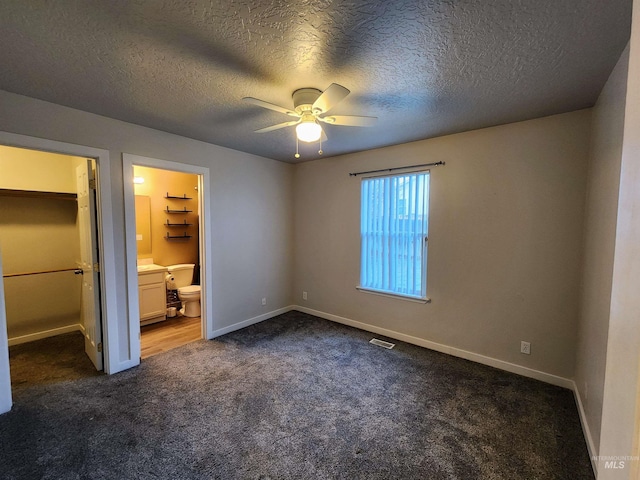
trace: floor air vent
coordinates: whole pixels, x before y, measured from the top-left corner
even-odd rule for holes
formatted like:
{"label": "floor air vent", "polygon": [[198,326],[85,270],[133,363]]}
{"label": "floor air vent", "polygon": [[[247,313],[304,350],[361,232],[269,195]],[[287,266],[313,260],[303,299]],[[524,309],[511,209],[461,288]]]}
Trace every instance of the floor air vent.
{"label": "floor air vent", "polygon": [[371,339],[369,343],[388,349],[392,349],[395,345],[395,344],[381,340],[374,338],[375,339]]}

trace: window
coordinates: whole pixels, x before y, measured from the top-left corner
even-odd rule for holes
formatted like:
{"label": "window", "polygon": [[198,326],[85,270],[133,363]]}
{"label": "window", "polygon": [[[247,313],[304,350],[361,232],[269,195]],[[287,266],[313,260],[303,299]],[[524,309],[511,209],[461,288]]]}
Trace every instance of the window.
{"label": "window", "polygon": [[426,289],[429,181],[429,172],[416,172],[405,174],[367,178],[361,182],[361,262],[360,289],[426,300]]}

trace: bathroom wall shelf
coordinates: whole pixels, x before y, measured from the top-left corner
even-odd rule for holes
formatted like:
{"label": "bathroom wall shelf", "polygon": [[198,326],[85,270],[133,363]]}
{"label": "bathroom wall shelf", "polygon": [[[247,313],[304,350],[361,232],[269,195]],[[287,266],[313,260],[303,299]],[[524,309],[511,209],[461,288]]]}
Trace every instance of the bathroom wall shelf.
{"label": "bathroom wall shelf", "polygon": [[184,200],[192,200],[192,197],[187,197],[186,194],[183,194],[183,196],[176,196],[170,195],[167,191],[165,198],[169,199]]}
{"label": "bathroom wall shelf", "polygon": [[171,235],[168,231],[167,234],[165,237],[166,240],[183,240],[192,238],[192,235],[187,235],[186,231],[183,235]]}
{"label": "bathroom wall shelf", "polygon": [[188,223],[185,219],[184,223],[171,223],[168,219],[165,225],[165,226],[170,227],[186,227],[194,225],[190,223]]}
{"label": "bathroom wall shelf", "polygon": [[193,211],[191,210],[187,210],[185,206],[185,208],[181,210],[177,209],[170,209],[170,207],[168,205],[166,208],[166,213],[173,214],[181,214],[190,213]]}

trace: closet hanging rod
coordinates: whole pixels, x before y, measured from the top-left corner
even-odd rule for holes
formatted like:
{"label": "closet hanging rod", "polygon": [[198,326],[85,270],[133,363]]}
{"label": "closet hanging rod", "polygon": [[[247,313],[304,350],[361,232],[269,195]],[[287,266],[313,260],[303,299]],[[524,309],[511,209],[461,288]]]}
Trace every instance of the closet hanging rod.
{"label": "closet hanging rod", "polygon": [[433,166],[444,166],[446,162],[442,161],[430,163],[414,165],[400,167],[396,167],[384,169],[373,170],[369,171],[357,172],[349,173],[349,176],[356,176],[366,174],[378,173],[383,172],[389,172],[399,170],[409,169],[413,168]]}
{"label": "closet hanging rod", "polygon": [[44,274],[63,272],[72,271],[74,272],[81,269],[77,268],[68,268],[66,269],[46,270],[33,272],[29,272],[9,274],[3,274],[3,278],[26,276]]}

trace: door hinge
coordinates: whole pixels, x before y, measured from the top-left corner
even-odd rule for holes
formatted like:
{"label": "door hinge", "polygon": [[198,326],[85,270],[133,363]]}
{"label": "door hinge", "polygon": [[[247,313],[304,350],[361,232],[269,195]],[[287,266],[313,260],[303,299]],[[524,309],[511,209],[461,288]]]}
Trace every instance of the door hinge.
{"label": "door hinge", "polygon": [[93,271],[96,272],[100,272],[100,267],[99,263],[94,263],[93,266]]}
{"label": "door hinge", "polygon": [[89,179],[89,188],[93,190],[96,190],[96,179]]}
{"label": "door hinge", "polygon": [[101,342],[97,344],[97,350],[99,353],[103,353],[102,352],[103,347]]}

